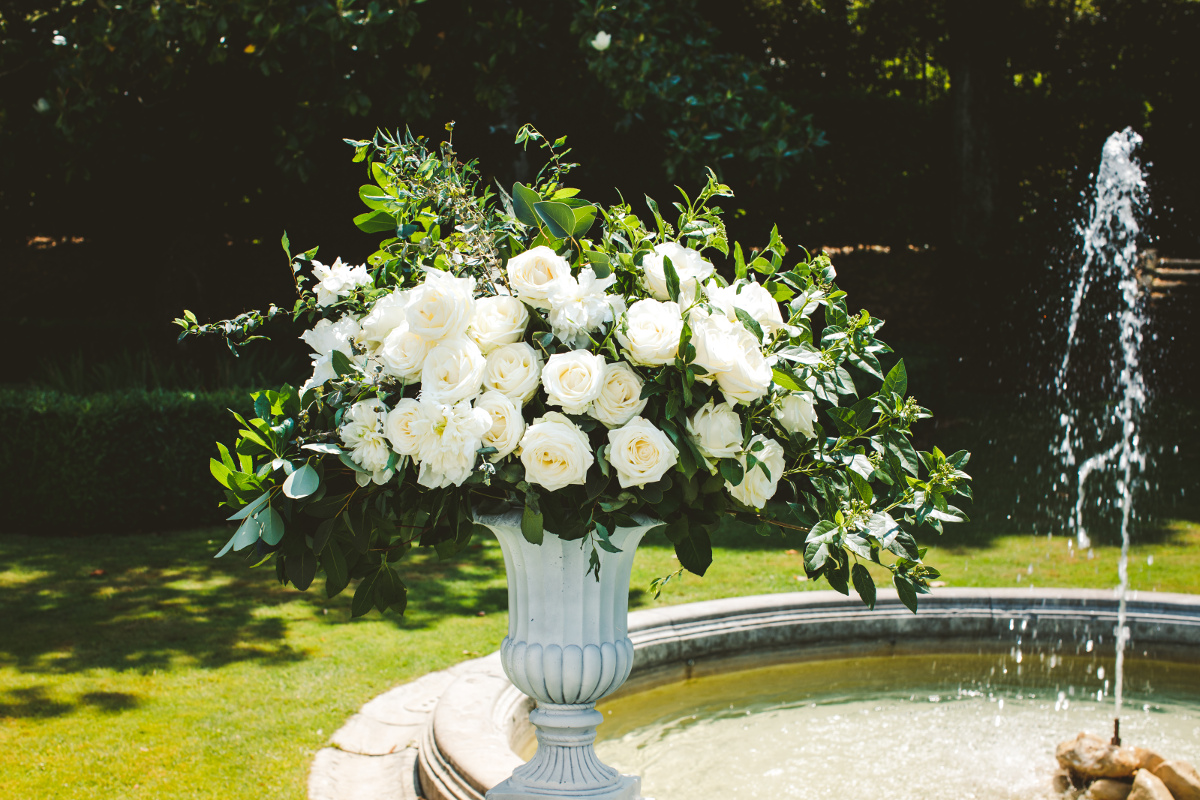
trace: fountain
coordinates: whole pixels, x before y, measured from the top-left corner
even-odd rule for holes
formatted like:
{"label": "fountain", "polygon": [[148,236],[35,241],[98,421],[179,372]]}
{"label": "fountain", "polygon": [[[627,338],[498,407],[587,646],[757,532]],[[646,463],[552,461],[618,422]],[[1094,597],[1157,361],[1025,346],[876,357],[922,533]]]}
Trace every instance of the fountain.
{"label": "fountain", "polygon": [[[1087,222],[1077,231],[1082,247],[1083,260],[1073,286],[1065,347],[1054,385],[1062,411],[1060,417],[1061,434],[1055,448],[1061,463],[1060,483],[1067,489],[1074,477],[1076,502],[1067,524],[1074,530],[1081,552],[1091,547],[1084,518],[1087,483],[1092,474],[1115,473],[1113,491],[1100,495],[1099,506],[1114,505],[1120,508],[1119,612],[1116,630],[1115,719],[1120,719],[1123,701],[1124,655],[1129,633],[1125,623],[1131,519],[1134,512],[1135,468],[1139,478],[1147,467],[1139,436],[1139,423],[1148,396],[1139,361],[1145,323],[1144,303],[1136,273],[1140,228],[1139,215],[1147,204],[1146,181],[1136,153],[1143,139],[1129,127],[1107,138],[1095,182],[1094,197]],[[1079,326],[1086,300],[1090,295],[1097,310],[1094,332],[1109,339],[1089,343],[1100,348],[1113,368],[1096,376],[1072,364],[1072,356],[1084,342]],[[1117,400],[1095,406],[1084,402],[1091,392],[1107,393],[1116,390]],[[1083,456],[1091,448],[1098,452]]]}
{"label": "fountain", "polygon": [[[710,796],[853,798],[869,796],[1030,800],[1062,796],[1051,786],[1055,743],[1082,729],[1102,730],[1112,714],[1111,694],[1130,743],[1159,749],[1168,756],[1200,763],[1200,596],[1128,591],[1128,551],[1135,492],[1148,464],[1137,430],[1148,397],[1138,358],[1145,321],[1134,270],[1147,187],[1135,153],[1142,139],[1129,129],[1108,139],[1087,221],[1078,228],[1083,259],[1070,291],[1067,341],[1055,378],[1060,430],[1052,452],[1061,463],[1055,489],[1074,494],[1073,507],[1060,523],[1083,551],[1092,546],[1087,526],[1119,520],[1122,549],[1119,590],[939,589],[910,615],[893,592],[881,591],[874,610],[829,591],[738,598],[637,611],[628,620],[636,655],[630,680],[599,707],[607,720],[595,747],[603,759],[624,771],[642,774],[645,793],[660,800]],[[366,788],[354,796],[418,796],[436,800],[477,800],[534,753],[528,699],[504,677],[498,653],[459,666],[436,681],[438,695],[416,701],[401,687],[371,703],[405,709],[390,723],[404,725],[415,708],[431,708],[409,771],[407,793],[376,795]],[[322,751],[326,774],[311,785],[335,785],[341,752]],[[1116,365],[1113,374],[1092,371],[1096,363]],[[1109,491],[1095,491],[1101,477],[1112,481]]]}

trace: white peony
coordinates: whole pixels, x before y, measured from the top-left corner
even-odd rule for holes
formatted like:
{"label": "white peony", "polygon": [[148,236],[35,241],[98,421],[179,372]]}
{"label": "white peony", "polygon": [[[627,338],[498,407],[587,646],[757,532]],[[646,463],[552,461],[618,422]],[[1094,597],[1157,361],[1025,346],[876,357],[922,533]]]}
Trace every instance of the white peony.
{"label": "white peony", "polygon": [[621,488],[633,486],[643,487],[648,483],[657,482],[678,461],[678,450],[665,434],[646,419],[638,416],[623,426],[608,432],[609,445],[607,451],[607,459],[616,470]]}
{"label": "white peony", "polygon": [[559,278],[571,276],[570,264],[550,248],[544,245],[533,248],[510,259],[506,267],[509,285],[518,298],[533,307],[541,309],[549,309],[550,305],[547,298],[547,285]]}
{"label": "white peony", "polygon": [[641,413],[649,400],[640,396],[644,383],[633,368],[625,361],[606,363],[603,374],[601,390],[588,413],[609,428],[619,427]]}
{"label": "white peony", "polygon": [[434,345],[431,341],[409,330],[407,321],[402,321],[398,326],[388,333],[376,355],[383,367],[383,374],[401,379],[411,384],[421,381],[424,362]]}
{"label": "white peony", "polygon": [[815,431],[813,425],[816,418],[814,403],[814,396],[808,392],[786,394],[783,398],[778,408],[774,410],[774,415],[780,422],[785,430],[791,433],[801,433],[807,438],[815,438]]}
{"label": "white peony", "polygon": [[370,311],[361,321],[362,330],[360,341],[368,353],[374,354],[381,348],[391,332],[402,325],[406,325],[406,311],[411,295],[410,290],[396,290],[375,301]]}
{"label": "white peony", "polygon": [[624,310],[623,299],[615,295],[606,294],[605,290],[617,281],[615,274],[599,280],[591,268],[584,268],[577,279],[569,274],[551,281],[546,287],[546,297],[551,309],[548,317],[554,335],[561,341],[569,346],[580,348],[586,347],[589,342],[588,333],[598,330],[603,324],[613,322],[615,315]]}
{"label": "white peony", "polygon": [[[744,471],[743,479],[737,487],[726,481],[725,486],[732,496],[744,504],[760,510],[775,493],[784,470],[784,451],[777,441],[758,435],[751,440],[749,452],[771,472],[769,477],[758,464],[751,469],[746,467],[747,461],[745,452],[739,458]],[[758,442],[765,446],[756,452],[752,450]]]}
{"label": "white peony", "polygon": [[475,279],[471,277],[458,278],[449,273],[434,269],[428,269],[423,283],[412,290],[406,316],[410,331],[434,341],[457,338],[465,334],[475,312]]}
{"label": "white peony", "polygon": [[543,364],[541,356],[532,346],[524,342],[499,346],[487,356],[483,377],[483,385],[485,389],[499,391],[521,406],[529,402],[539,389]]}
{"label": "white peony", "polygon": [[420,398],[444,404],[453,404],[474,398],[479,392],[483,381],[486,360],[475,343],[465,337],[442,341],[431,349],[422,364]]}
{"label": "white peony", "polygon": [[541,381],[547,393],[547,404],[560,406],[569,414],[583,414],[599,395],[603,386],[605,359],[601,354],[593,354],[585,350],[575,350],[568,353],[556,354],[549,358],[542,370]]}
{"label": "white peony", "polygon": [[616,337],[622,345],[633,363],[648,366],[656,366],[673,362],[677,355],[679,340],[684,325],[678,303],[644,299],[633,303],[627,311],[625,324],[618,328]]}
{"label": "white peony", "polygon": [[529,320],[529,314],[524,304],[516,298],[506,295],[500,295],[476,299],[475,312],[469,327],[469,335],[478,345],[485,355],[500,345],[515,343],[522,339]]}
{"label": "white peony", "polygon": [[315,260],[312,261],[314,275],[317,281],[315,289],[318,307],[327,307],[341,297],[347,296],[358,286],[368,285],[371,281],[365,265],[351,267],[337,258],[332,266],[327,266]]}
{"label": "white peony", "polygon": [[475,408],[485,410],[491,418],[491,427],[483,436],[483,445],[497,448],[497,452],[489,457],[491,461],[497,462],[515,450],[526,428],[520,409],[513,400],[498,391],[493,390],[484,393],[475,401]]}
{"label": "white peony", "polygon": [[[735,410],[727,403],[715,404],[711,399],[698,410],[687,423],[687,429],[703,455],[710,459],[730,458],[736,457],[742,448],[742,420]],[[710,471],[716,472],[716,466],[710,463]]]}
{"label": "white peony", "polygon": [[392,454],[385,432],[385,425],[388,413],[385,405],[376,397],[353,404],[345,415],[339,432],[343,442],[351,451],[350,458],[371,474],[370,478],[377,484],[383,484],[392,477],[392,471],[387,467]]}
{"label": "white peony", "polygon": [[757,321],[766,334],[783,327],[785,324],[778,304],[767,290],[757,283],[746,281],[737,281],[732,286],[721,287],[714,281],[710,281],[705,287],[705,293],[709,302],[722,310],[730,320],[737,320],[735,308],[741,308]]}
{"label": "white peony", "polygon": [[335,323],[327,319],[319,320],[312,329],[301,334],[300,338],[308,344],[318,356],[312,360],[314,372],[311,378],[302,385],[300,390],[301,396],[310,389],[319,386],[336,377],[336,373],[332,365],[332,353],[336,350],[349,357],[354,357],[353,342],[360,333],[360,328],[357,320],[349,315],[343,317]]}
{"label": "white peony", "polygon": [[549,491],[555,491],[569,485],[584,485],[587,472],[594,462],[594,453],[586,435],[564,415],[557,412],[549,412],[527,428],[520,442],[520,458],[526,470],[526,480],[532,484],[539,485]]}
{"label": "white peony", "polygon": [[702,257],[698,251],[673,242],[666,242],[655,245],[653,254],[644,256],[642,264],[646,287],[652,296],[661,301],[671,300],[667,287],[664,258],[669,258],[680,281],[680,303],[685,307],[690,306],[696,299],[700,283],[712,275],[715,269],[712,263]]}
{"label": "white peony", "polygon": [[419,463],[418,484],[430,488],[440,488],[452,485],[460,486],[472,472],[484,436],[492,426],[492,419],[487,411],[473,407],[466,400],[453,404],[422,401],[425,416],[431,423],[430,433],[422,439],[417,457]]}

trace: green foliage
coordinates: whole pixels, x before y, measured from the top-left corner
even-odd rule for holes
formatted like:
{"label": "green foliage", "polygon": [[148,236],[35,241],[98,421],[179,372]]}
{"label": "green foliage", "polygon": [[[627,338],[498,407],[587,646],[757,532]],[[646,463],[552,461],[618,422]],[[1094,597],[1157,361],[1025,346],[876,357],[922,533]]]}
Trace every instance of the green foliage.
{"label": "green foliage", "polygon": [[[825,133],[814,126],[812,114],[804,115],[767,86],[763,64],[757,58],[718,47],[720,22],[701,13],[697,0],[667,4],[644,0],[584,2],[571,27],[581,35],[581,46],[588,55],[588,68],[612,94],[626,114],[619,126],[627,129],[646,117],[655,118],[664,140],[665,168],[668,178],[694,173],[707,165],[727,166],[736,162],[742,175],[779,188],[799,163],[801,157],[827,145]],[[722,6],[722,14],[737,13]],[[601,33],[610,39],[593,39]]]}
{"label": "green foliage", "polygon": [[252,411],[242,390],[212,393],[127,391],[78,397],[50,391],[1,390],[0,395],[0,462],[10,465],[10,478],[4,481],[0,493],[6,512],[5,530],[36,535],[161,530],[219,520],[213,506],[220,497],[208,475],[195,468],[207,458],[213,438],[225,438],[234,427],[228,408]]}
{"label": "green foliage", "polygon": [[[407,593],[395,566],[415,547],[432,547],[443,558],[462,551],[476,528],[471,513],[521,508],[523,536],[539,544],[547,530],[592,549],[592,570],[599,570],[598,550],[614,551],[609,532],[644,515],[661,520],[683,568],[702,576],[712,562],[713,540],[742,529],[769,536],[789,529],[806,533],[805,572],[848,594],[851,579],[866,604],[875,602],[861,563],[885,567],[910,609],[938,571],[926,565],[911,533],[923,525],[940,532],[943,523],[966,519],[950,500],[969,493],[966,453],[917,452],[911,444],[911,424],[930,415],[909,396],[903,360],[884,375],[878,357],[891,351],[876,335],[883,323],[866,312],[850,313],[827,255],[792,261],[776,227],[748,264],[736,243],[734,274],[762,276],[761,287],[742,279],[730,291],[755,290],[788,302],[784,324],[735,308],[745,357],[771,358],[759,390],[733,400],[722,376],[697,362],[692,326],[727,319],[711,288],[684,295],[680,268],[662,256],[667,293],[684,308],[675,361],[648,366],[618,352],[619,316],[590,329],[585,346],[553,327],[545,310],[527,306],[531,322],[521,334],[548,358],[583,349],[635,370],[646,404],[638,415],[679,451],[655,481],[614,484],[606,428],[582,413],[568,419],[596,456],[585,480],[546,490],[514,455],[482,463],[451,483],[425,483],[425,467],[392,443],[387,463],[366,468],[343,427],[366,399],[385,411],[403,398],[417,398],[418,385],[391,373],[364,344],[329,352],[331,371],[301,394],[289,386],[253,394],[254,417],[234,415],[241,426],[232,449],[220,445],[210,467],[239,526],[219,555],[253,547],[255,562],[274,558],[279,581],[307,589],[320,562],[330,597],[358,578],[351,612],[405,608]],[[604,208],[588,203],[563,182],[573,167],[564,138],[552,141],[525,125],[516,143],[542,148],[550,159],[534,182],[498,196],[480,184],[475,163],[460,163],[449,141],[435,151],[420,136],[379,133],[371,140],[347,140],[375,183],[358,193],[373,215],[363,229],[384,235],[361,281],[322,302],[303,289],[310,252],[290,257],[300,296],[292,312],[296,319],[364,318],[385,295],[425,284],[427,274],[446,272],[472,280],[480,296],[513,292],[504,264],[533,246],[551,249],[576,271],[603,263],[613,294],[628,304],[651,293],[642,268],[660,242],[672,242],[680,259],[700,258],[697,248],[729,254],[729,243],[714,199],[732,194],[712,171],[694,200],[684,191],[671,220],[647,197],[655,230],[646,228],[627,203]],[[724,401],[735,404],[742,448],[731,457],[709,458],[691,424],[702,408]],[[201,325],[191,315],[179,320],[185,335],[210,333],[245,341],[245,313],[238,320]],[[522,414],[529,423],[555,409],[539,391]],[[798,402],[812,420],[785,424],[784,405]],[[771,488],[739,495],[732,488],[760,486],[764,476]]]}

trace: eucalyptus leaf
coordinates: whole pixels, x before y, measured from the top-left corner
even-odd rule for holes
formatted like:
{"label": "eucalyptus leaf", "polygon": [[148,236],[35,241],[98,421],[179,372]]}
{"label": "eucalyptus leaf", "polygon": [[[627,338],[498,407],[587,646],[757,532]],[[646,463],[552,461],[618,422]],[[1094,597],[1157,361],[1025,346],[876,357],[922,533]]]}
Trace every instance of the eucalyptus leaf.
{"label": "eucalyptus leaf", "polygon": [[320,478],[317,472],[313,467],[306,463],[294,471],[288,476],[283,485],[283,491],[286,496],[295,499],[301,499],[310,496],[316,492],[320,485]]}

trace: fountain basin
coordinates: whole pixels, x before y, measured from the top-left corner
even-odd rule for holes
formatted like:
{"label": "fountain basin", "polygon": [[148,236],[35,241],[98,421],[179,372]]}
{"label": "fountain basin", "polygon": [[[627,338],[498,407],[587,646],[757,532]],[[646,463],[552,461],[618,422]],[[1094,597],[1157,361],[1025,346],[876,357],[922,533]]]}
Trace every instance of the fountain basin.
{"label": "fountain basin", "polygon": [[[1111,591],[1073,590],[942,589],[922,599],[920,612],[914,616],[903,607],[893,593],[881,592],[875,610],[866,609],[860,602],[829,591],[743,597],[631,612],[628,632],[636,647],[631,679],[609,701],[683,680],[787,663],[836,659],[926,655],[932,653],[1014,656],[1017,647],[1023,652],[1112,657],[1119,601]],[[441,696],[421,739],[418,770],[424,796],[432,800],[478,799],[522,762],[531,750],[532,731],[526,719],[531,702],[504,677],[496,654],[470,673],[461,675]],[[1200,663],[1200,596],[1143,592],[1131,594],[1127,614],[1129,658],[1184,663]]]}

